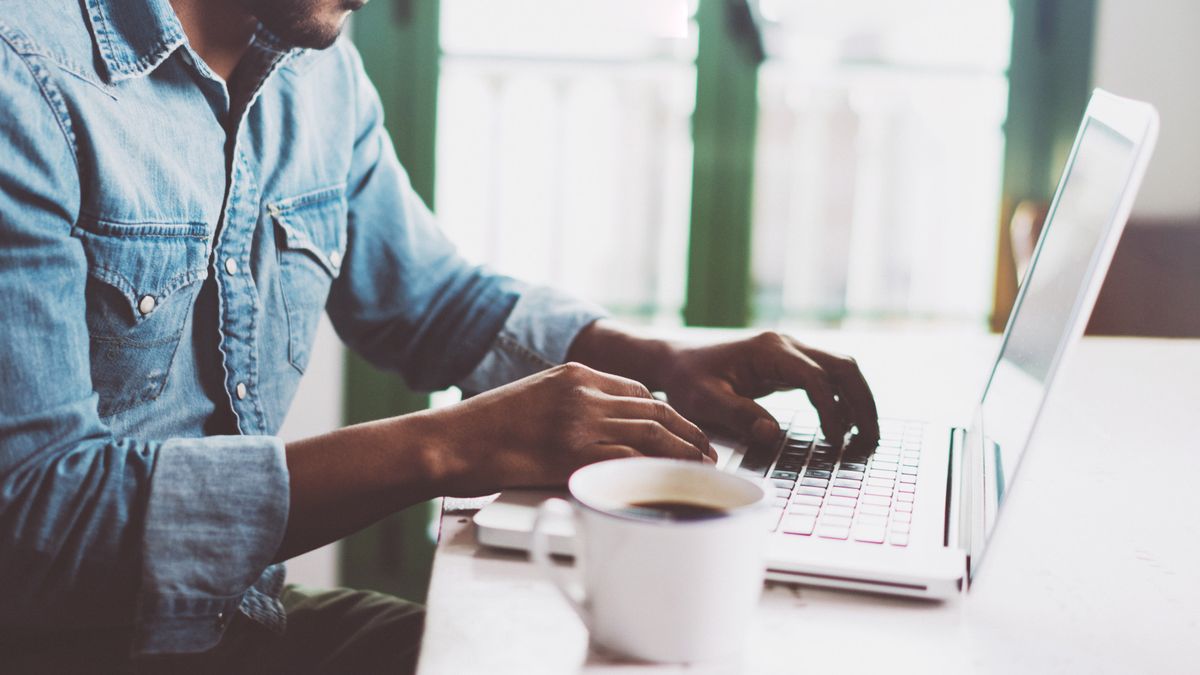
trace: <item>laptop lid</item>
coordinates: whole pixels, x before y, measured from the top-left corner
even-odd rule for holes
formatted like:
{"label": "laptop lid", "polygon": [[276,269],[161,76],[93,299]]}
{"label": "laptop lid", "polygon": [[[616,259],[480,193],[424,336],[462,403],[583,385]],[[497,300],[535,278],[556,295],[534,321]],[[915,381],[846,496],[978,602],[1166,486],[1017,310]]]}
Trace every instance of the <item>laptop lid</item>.
{"label": "laptop lid", "polygon": [[1158,115],[1151,105],[1118,97],[1097,88],[1091,98],[1049,210],[1047,218],[1012,311],[995,364],[967,433],[962,461],[960,539],[969,556],[969,575],[976,573],[1055,376],[1073,344],[1081,337],[1135,198],[1157,137]]}

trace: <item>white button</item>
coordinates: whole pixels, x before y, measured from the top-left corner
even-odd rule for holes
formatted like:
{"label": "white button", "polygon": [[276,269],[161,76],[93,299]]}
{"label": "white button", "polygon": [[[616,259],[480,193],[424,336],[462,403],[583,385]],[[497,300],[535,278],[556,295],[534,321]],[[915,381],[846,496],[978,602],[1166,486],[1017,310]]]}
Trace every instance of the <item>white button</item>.
{"label": "white button", "polygon": [[332,266],[336,268],[340,266],[341,262],[341,255],[337,250],[330,252],[328,257],[330,262]]}
{"label": "white button", "polygon": [[238,264],[235,258],[227,258],[225,261],[225,269],[228,274],[233,275],[237,274],[238,270]]}
{"label": "white button", "polygon": [[147,315],[155,309],[156,305],[156,300],[153,296],[147,295],[142,297],[138,304],[138,310],[143,315]]}
{"label": "white button", "polygon": [[243,383],[238,383],[235,388],[237,399],[241,400],[245,399],[247,395],[247,386]]}

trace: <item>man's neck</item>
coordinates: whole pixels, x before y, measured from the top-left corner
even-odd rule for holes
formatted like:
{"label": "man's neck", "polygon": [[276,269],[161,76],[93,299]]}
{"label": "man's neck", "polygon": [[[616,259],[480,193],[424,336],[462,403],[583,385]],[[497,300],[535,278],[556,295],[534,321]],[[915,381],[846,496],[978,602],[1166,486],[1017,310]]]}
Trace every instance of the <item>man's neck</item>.
{"label": "man's neck", "polygon": [[228,81],[246,50],[257,24],[257,20],[247,12],[234,0],[170,0],[192,48],[217,75]]}

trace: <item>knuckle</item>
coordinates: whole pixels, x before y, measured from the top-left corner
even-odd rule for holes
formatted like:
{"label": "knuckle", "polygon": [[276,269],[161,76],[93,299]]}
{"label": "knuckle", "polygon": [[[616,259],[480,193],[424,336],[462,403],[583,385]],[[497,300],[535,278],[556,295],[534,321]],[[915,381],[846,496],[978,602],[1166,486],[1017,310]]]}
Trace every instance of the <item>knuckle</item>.
{"label": "knuckle", "polygon": [[556,367],[556,370],[563,375],[567,380],[578,381],[586,379],[590,373],[591,369],[577,362],[568,362]]}
{"label": "knuckle", "polygon": [[752,340],[764,347],[776,347],[784,344],[785,340],[783,335],[775,331],[766,331],[759,334]]}

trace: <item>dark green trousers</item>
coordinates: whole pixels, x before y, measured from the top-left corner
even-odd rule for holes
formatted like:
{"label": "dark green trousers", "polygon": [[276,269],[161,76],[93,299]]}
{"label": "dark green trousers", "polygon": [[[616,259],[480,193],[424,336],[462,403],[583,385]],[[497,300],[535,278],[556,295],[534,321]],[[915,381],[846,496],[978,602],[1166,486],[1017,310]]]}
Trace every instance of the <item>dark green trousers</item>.
{"label": "dark green trousers", "polygon": [[279,636],[238,613],[215,648],[200,654],[162,655],[130,661],[126,652],[128,641],[117,636],[87,635],[42,636],[25,642],[17,651],[0,656],[0,672],[5,674],[42,673],[116,673],[189,675],[212,674],[376,673],[401,674],[414,673],[425,613],[421,606],[381,593],[341,589],[320,592],[288,585],[280,598],[288,611],[286,634]]}

